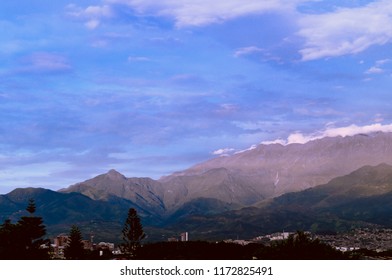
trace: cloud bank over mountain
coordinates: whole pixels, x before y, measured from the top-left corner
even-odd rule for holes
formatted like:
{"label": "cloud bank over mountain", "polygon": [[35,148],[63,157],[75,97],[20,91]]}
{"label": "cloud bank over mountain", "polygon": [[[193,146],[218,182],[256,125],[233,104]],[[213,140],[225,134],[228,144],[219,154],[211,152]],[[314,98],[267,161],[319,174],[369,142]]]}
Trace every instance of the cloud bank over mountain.
{"label": "cloud bank over mountain", "polygon": [[[323,130],[317,131],[313,133],[306,134],[299,132],[295,132],[291,134],[285,139],[279,139],[268,141],[262,141],[260,144],[268,145],[273,144],[289,145],[290,144],[304,144],[308,142],[327,137],[341,137],[352,136],[360,134],[369,134],[379,132],[383,132],[388,133],[392,132],[392,124],[384,124],[376,123],[372,124],[363,126],[354,125],[354,124],[348,126],[342,127],[335,127],[331,124]],[[249,151],[254,149],[258,146],[253,144],[250,148],[243,150],[236,150],[232,148],[225,148],[214,151],[212,154],[222,156]]]}
{"label": "cloud bank over mountain", "polygon": [[287,144],[298,143],[303,144],[313,140],[320,139],[326,137],[333,137],[342,136],[340,137],[353,136],[359,134],[366,134],[378,132],[392,132],[392,124],[385,124],[387,125],[379,124],[374,124],[362,126],[353,125],[348,126],[344,127],[327,127],[325,130],[311,134],[294,133],[289,136],[285,142]]}

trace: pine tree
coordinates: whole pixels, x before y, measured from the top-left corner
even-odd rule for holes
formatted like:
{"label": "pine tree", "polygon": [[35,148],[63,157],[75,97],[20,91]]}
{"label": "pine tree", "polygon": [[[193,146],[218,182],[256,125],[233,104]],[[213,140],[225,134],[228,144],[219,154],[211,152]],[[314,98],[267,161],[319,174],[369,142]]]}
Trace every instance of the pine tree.
{"label": "pine tree", "polygon": [[129,208],[128,215],[123,228],[122,233],[124,242],[121,246],[123,253],[129,258],[135,258],[136,253],[137,249],[141,246],[141,241],[145,238],[145,234],[137,212],[134,208]]}
{"label": "pine tree", "polygon": [[20,218],[18,222],[14,225],[8,218],[0,227],[0,259],[49,259],[48,251],[40,247],[47,241],[42,238],[47,233],[41,217],[34,216],[36,208],[34,199],[30,199],[26,209],[30,216],[24,216]]}
{"label": "pine tree", "polygon": [[69,236],[68,243],[64,250],[64,255],[66,259],[73,260],[79,260],[84,258],[85,256],[85,252],[84,247],[82,241],[82,235],[80,229],[75,225],[73,225],[70,230]]}
{"label": "pine tree", "polygon": [[19,221],[17,222],[15,236],[20,246],[23,246],[20,252],[19,257],[23,259],[47,259],[48,257],[47,252],[39,247],[45,243],[45,240],[42,238],[46,235],[46,230],[42,217],[34,216],[36,210],[35,201],[31,198],[28,205],[26,209],[30,215],[21,217]]}
{"label": "pine tree", "polygon": [[29,199],[29,203],[26,209],[30,214],[31,215],[33,215],[35,213],[36,209],[35,203],[34,199]]}

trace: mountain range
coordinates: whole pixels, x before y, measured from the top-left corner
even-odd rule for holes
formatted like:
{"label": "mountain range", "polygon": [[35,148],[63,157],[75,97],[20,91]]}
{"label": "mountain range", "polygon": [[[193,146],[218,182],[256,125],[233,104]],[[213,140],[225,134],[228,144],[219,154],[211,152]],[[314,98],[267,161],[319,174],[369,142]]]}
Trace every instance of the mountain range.
{"label": "mountain range", "polygon": [[136,208],[146,228],[151,231],[150,238],[156,239],[183,231],[189,231],[196,239],[216,239],[236,236],[249,237],[274,231],[303,229],[317,231],[328,231],[345,230],[358,226],[392,226],[392,133],[379,132],[345,137],[328,137],[301,144],[261,144],[254,148],[228,156],[222,156],[196,165],[188,169],[157,180],[146,178],[128,178],[114,170],[57,191],[30,188],[18,189],[0,197],[0,218],[15,219],[22,214],[29,198],[36,199],[37,213],[43,216],[51,235],[67,229],[72,224],[80,224],[85,230],[103,238],[119,239],[122,223],[130,206]]}

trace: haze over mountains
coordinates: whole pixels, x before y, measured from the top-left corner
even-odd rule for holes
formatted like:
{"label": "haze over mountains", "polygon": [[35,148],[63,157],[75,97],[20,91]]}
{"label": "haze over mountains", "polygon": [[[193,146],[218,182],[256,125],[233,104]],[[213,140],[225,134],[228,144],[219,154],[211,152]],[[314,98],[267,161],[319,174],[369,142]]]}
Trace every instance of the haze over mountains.
{"label": "haze over mountains", "polygon": [[[32,196],[39,197],[44,219],[54,226],[63,223],[68,224],[73,219],[81,222],[89,219],[106,222],[114,221],[120,223],[128,207],[136,207],[147,225],[156,227],[169,228],[173,231],[182,230],[192,230],[199,233],[209,232],[216,237],[230,232],[245,231],[252,233],[300,227],[317,230],[334,228],[337,220],[341,228],[370,223],[388,226],[391,219],[389,210],[392,203],[386,199],[392,195],[392,133],[379,132],[345,137],[328,137],[301,144],[282,145],[278,144],[260,145],[255,148],[229,156],[222,156],[194,166],[188,169],[157,180],[146,178],[128,178],[114,170],[56,192],[47,190],[19,189],[0,197],[1,217],[13,216],[20,210],[21,202],[26,201]],[[53,209],[62,208],[68,220],[57,218]],[[385,203],[385,209],[378,208],[370,203],[374,200]],[[382,222],[374,213],[385,218]],[[80,203],[87,207],[78,208]],[[365,207],[371,209],[362,212]]]}

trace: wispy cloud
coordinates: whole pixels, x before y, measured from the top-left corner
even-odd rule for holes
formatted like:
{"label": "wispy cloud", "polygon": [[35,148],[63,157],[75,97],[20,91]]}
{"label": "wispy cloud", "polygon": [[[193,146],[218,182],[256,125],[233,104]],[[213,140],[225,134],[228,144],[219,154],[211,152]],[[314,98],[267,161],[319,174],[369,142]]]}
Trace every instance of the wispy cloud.
{"label": "wispy cloud", "polygon": [[173,18],[176,23],[177,27],[194,26],[201,26],[209,24],[217,23],[247,15],[264,13],[274,11],[278,11],[293,10],[298,3],[309,2],[305,0],[266,0],[262,1],[256,0],[245,0],[241,1],[235,0],[218,1],[202,0],[185,1],[183,0],[178,1],[166,0],[159,1],[151,0],[106,0],[107,3],[125,4],[131,7],[141,14],[153,13],[157,15]]}
{"label": "wispy cloud", "polygon": [[299,21],[301,28],[297,34],[305,39],[305,45],[300,51],[304,61],[350,54],[355,54],[363,51],[374,45],[383,45],[392,41],[392,30],[390,27],[392,24],[392,2],[387,0],[379,0],[371,3],[365,6],[353,8],[339,8],[332,12],[321,14],[303,15]]}
{"label": "wispy cloud", "polygon": [[43,52],[37,52],[30,55],[26,56],[21,59],[22,64],[18,70],[21,72],[38,73],[61,73],[70,71],[72,68],[66,57],[62,55],[53,53]]}
{"label": "wispy cloud", "polygon": [[236,50],[234,54],[234,57],[239,57],[246,56],[250,55],[263,53],[264,50],[261,48],[254,46],[251,46],[242,48]]}
{"label": "wispy cloud", "polygon": [[86,28],[93,30],[97,28],[101,23],[102,19],[110,18],[114,16],[114,12],[109,5],[97,6],[89,6],[86,8],[82,8],[74,4],[70,4],[66,7],[67,9],[66,14],[74,18],[79,19],[84,21]]}
{"label": "wispy cloud", "polygon": [[369,74],[379,74],[384,72],[384,70],[382,68],[374,66],[371,67],[364,73]]}
{"label": "wispy cloud", "polygon": [[294,133],[290,135],[287,139],[286,144],[299,143],[303,144],[304,143],[326,137],[333,137],[342,136],[340,137],[353,136],[359,134],[367,134],[377,132],[392,132],[392,124],[383,125],[383,124],[376,123],[374,124],[363,126],[352,125],[344,127],[328,127],[324,130],[311,134],[303,134],[299,132]]}
{"label": "wispy cloud", "polygon": [[151,61],[151,59],[147,57],[143,56],[129,56],[127,60],[129,61],[127,62],[147,62]]}
{"label": "wispy cloud", "polygon": [[[392,124],[383,125],[379,123],[369,125],[361,126],[353,125],[342,127],[337,127],[329,126],[325,129],[317,132],[308,134],[304,134],[300,132],[296,132],[291,134],[285,139],[280,138],[275,140],[267,141],[263,141],[259,144],[267,145],[276,144],[284,145],[295,144],[304,144],[308,142],[320,139],[327,137],[341,137],[352,136],[360,134],[369,134],[377,132],[381,132],[392,133]],[[233,149],[226,149],[228,148],[219,149],[213,152],[214,155],[223,155],[236,154],[252,150],[257,148],[257,145],[253,145],[249,148],[244,150],[237,151]]]}
{"label": "wispy cloud", "polygon": [[391,62],[392,60],[390,59],[382,59],[384,60],[380,60],[376,61],[375,65],[369,68],[365,73],[368,74],[380,74],[385,72],[385,69],[382,67],[386,64]]}
{"label": "wispy cloud", "polygon": [[223,149],[219,149],[212,152],[213,155],[226,156],[231,154],[236,150],[232,148],[221,148]]}

